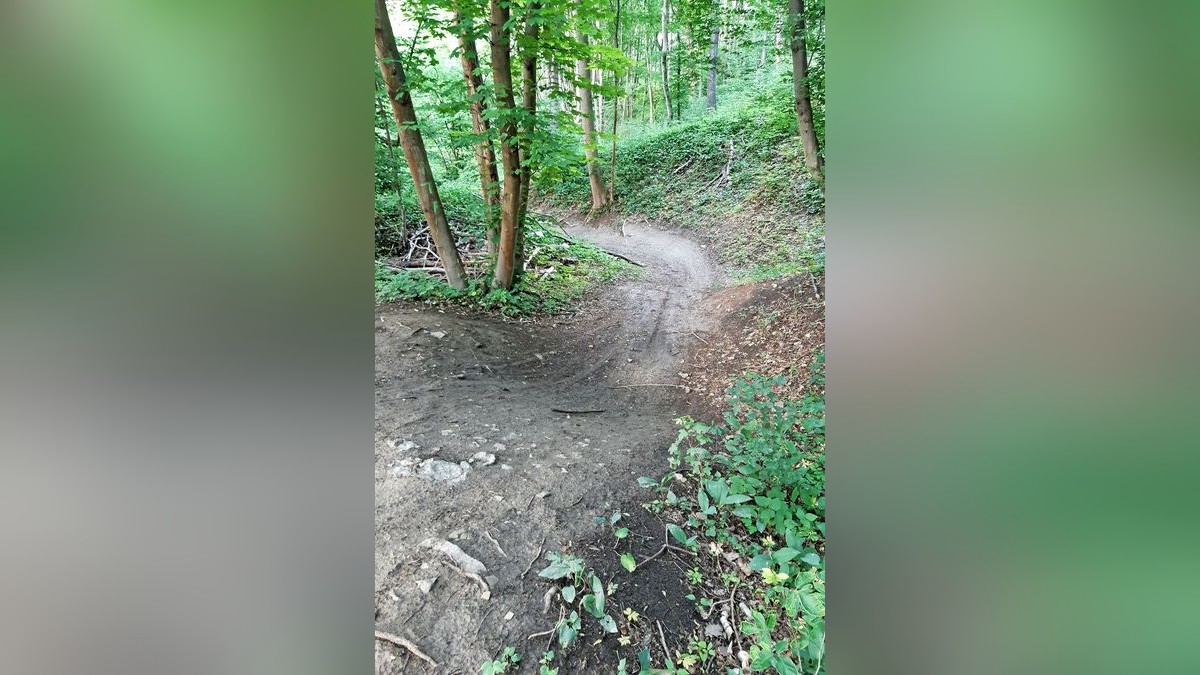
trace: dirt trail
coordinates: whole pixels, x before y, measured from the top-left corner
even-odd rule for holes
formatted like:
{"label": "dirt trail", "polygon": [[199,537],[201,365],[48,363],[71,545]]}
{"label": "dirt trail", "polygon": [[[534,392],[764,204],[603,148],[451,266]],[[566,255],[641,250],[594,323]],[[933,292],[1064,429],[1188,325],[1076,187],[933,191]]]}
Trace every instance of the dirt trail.
{"label": "dirt trail", "polygon": [[[684,413],[682,390],[673,386],[687,383],[678,371],[682,353],[707,326],[700,303],[719,273],[698,244],[678,234],[626,225],[625,234],[576,224],[567,231],[644,264],[640,278],[620,282],[586,299],[574,314],[528,322],[510,321],[458,309],[399,304],[379,308],[376,337],[376,626],[411,639],[443,666],[437,672],[477,672],[481,662],[512,644],[527,655],[522,672],[531,672],[545,642],[526,643],[526,636],[549,628],[558,617],[542,615],[541,553],[595,533],[592,517],[629,504],[637,476],[660,475],[666,468],[665,448],[674,436],[674,418]],[[431,536],[447,539],[486,566],[491,598],[481,598],[481,588],[418,543]],[[376,645],[380,673],[434,671],[396,648]],[[426,594],[420,584],[438,578]],[[561,413],[553,409],[604,412]]]}

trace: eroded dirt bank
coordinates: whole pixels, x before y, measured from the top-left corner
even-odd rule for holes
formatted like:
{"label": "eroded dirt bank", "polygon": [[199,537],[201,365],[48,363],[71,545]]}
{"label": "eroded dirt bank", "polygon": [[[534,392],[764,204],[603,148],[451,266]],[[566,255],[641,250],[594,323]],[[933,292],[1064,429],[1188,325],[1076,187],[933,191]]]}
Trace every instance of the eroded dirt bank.
{"label": "eroded dirt bank", "polygon": [[[542,596],[547,586],[536,579],[545,551],[595,533],[592,517],[628,503],[637,476],[660,475],[666,468],[665,448],[674,436],[674,418],[685,412],[686,373],[680,374],[681,354],[710,326],[701,302],[719,276],[702,247],[683,236],[630,224],[621,232],[576,225],[567,231],[644,264],[640,278],[618,282],[586,299],[573,314],[520,323],[454,308],[436,309],[410,303],[380,307],[376,335],[376,626],[410,639],[442,665],[436,672],[478,672],[480,663],[511,644],[527,655],[520,672],[533,672],[544,642],[526,643],[527,635],[549,628],[557,617],[542,615]],[[446,539],[487,566],[488,599],[477,582],[461,576],[442,557],[419,544],[430,537]],[[401,651],[376,643],[379,673],[436,671]]]}

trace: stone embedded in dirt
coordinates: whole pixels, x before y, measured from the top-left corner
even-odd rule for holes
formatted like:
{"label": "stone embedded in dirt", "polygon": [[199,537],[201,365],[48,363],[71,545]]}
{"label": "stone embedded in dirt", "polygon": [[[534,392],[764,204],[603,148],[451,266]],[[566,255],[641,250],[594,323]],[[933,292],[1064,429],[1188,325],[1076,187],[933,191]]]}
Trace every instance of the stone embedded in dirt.
{"label": "stone embedded in dirt", "polygon": [[390,439],[386,442],[390,447],[400,452],[408,452],[419,448],[420,446],[411,440],[399,441],[396,439]]}
{"label": "stone embedded in dirt", "polygon": [[488,584],[490,586],[496,586],[499,582],[499,578],[494,575],[488,575],[483,578]]}
{"label": "stone embedded in dirt", "polygon": [[507,450],[507,446],[502,443],[496,443],[492,446],[495,452],[503,452]]}
{"label": "stone embedded in dirt", "polygon": [[424,478],[438,482],[456,483],[464,480],[470,468],[469,463],[463,462],[457,464],[434,458],[430,458],[421,462],[417,467],[416,474]]}
{"label": "stone embedded in dirt", "polygon": [[435,576],[430,578],[417,580],[417,586],[423,594],[429,594],[432,588],[439,578]]}
{"label": "stone embedded in dirt", "polygon": [[432,331],[428,333],[433,337],[439,339],[443,339],[447,334],[443,331]]}
{"label": "stone embedded in dirt", "polygon": [[496,461],[496,456],[491,453],[481,451],[474,454],[469,461],[470,464],[477,464],[480,466],[488,466],[492,464]]}
{"label": "stone embedded in dirt", "polygon": [[504,617],[504,621],[509,621],[513,619],[515,615],[512,611],[508,611]]}
{"label": "stone embedded in dirt", "polygon": [[500,469],[508,471],[512,470],[512,466],[507,464],[501,464]]}

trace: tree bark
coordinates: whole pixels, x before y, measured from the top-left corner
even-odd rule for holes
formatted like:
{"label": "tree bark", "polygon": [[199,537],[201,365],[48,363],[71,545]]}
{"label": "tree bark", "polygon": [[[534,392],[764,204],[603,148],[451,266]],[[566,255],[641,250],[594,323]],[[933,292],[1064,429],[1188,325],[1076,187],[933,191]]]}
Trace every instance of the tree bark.
{"label": "tree bark", "polygon": [[[499,236],[498,219],[500,207],[500,190],[494,149],[489,136],[490,126],[485,116],[486,102],[480,94],[483,85],[475,39],[473,19],[471,30],[464,29],[457,35],[462,53],[460,59],[469,98],[473,133],[480,137],[476,145],[476,155],[485,210],[485,242],[487,253],[492,256],[496,252]],[[462,26],[464,17],[457,11],[454,17],[455,26]]]}
{"label": "tree bark", "polygon": [[670,45],[668,27],[669,14],[670,10],[669,0],[663,0],[661,16],[661,39],[660,37],[662,70],[663,91],[665,104],[665,121],[670,122],[674,117],[669,78],[669,55]]}
{"label": "tree bark", "polygon": [[449,284],[455,288],[461,289],[466,287],[466,275],[447,222],[436,184],[433,178],[425,147],[418,126],[414,107],[400,60],[395,38],[384,0],[375,0],[376,19],[375,34],[376,53],[394,115],[398,126],[402,147],[416,191]]}
{"label": "tree bark", "polygon": [[[616,168],[617,133],[619,96],[614,96],[613,111],[611,130],[610,169],[610,179],[608,193],[608,199],[610,203],[614,201],[617,175]],[[616,10],[614,22],[614,49],[620,50],[620,36],[621,0],[616,0]],[[619,87],[620,81],[615,71],[613,77],[613,88]]]}
{"label": "tree bark", "polygon": [[811,101],[807,85],[807,61],[805,35],[804,0],[789,0],[789,15],[791,26],[791,47],[794,88],[794,100],[798,123],[798,131],[802,145],[805,163],[809,172],[818,183],[823,185],[823,161],[820,155],[818,141],[814,128]]}
{"label": "tree bark", "polygon": [[[591,72],[585,59],[578,59],[577,64],[577,78],[586,84],[579,87],[581,125],[583,129],[585,158],[592,200],[591,211],[593,214],[606,206],[608,192],[599,173],[597,148],[596,144],[591,85]],[[588,43],[588,37],[581,32],[578,39],[585,47]]]}
{"label": "tree bark", "polygon": [[499,127],[503,182],[500,234],[497,250],[497,258],[493,278],[493,287],[509,290],[513,287],[516,260],[516,235],[518,227],[521,195],[520,162],[512,80],[510,37],[508,23],[510,16],[508,4],[498,0],[490,0],[490,15],[491,55],[496,102],[501,121]]}
{"label": "tree bark", "polygon": [[520,184],[520,201],[515,250],[515,276],[519,278],[523,269],[524,251],[524,234],[528,205],[532,171],[531,152],[531,144],[536,125],[537,105],[537,42],[539,34],[539,24],[532,19],[538,16],[541,6],[539,0],[534,0],[529,5],[524,32],[526,38],[527,50],[522,61],[522,102],[526,117],[526,123],[520,139],[519,148],[521,165]]}
{"label": "tree bark", "polygon": [[707,78],[707,107],[710,109],[716,109],[717,105],[717,95],[716,88],[718,55],[720,32],[720,24],[713,26],[711,45],[709,53],[709,60]]}

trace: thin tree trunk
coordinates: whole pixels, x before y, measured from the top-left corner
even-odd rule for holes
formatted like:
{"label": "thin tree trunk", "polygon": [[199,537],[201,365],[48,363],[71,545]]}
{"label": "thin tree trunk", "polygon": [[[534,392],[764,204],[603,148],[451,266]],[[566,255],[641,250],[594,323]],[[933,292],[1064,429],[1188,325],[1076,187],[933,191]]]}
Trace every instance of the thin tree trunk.
{"label": "thin tree trunk", "polygon": [[669,78],[669,59],[670,43],[668,29],[668,25],[670,9],[669,0],[663,0],[661,16],[661,49],[662,77],[665,106],[665,119],[668,123],[674,118]]}
{"label": "thin tree trunk", "polygon": [[[613,202],[615,198],[616,178],[616,159],[618,108],[620,100],[619,96],[614,96],[613,112],[611,128],[610,171],[610,178],[608,194],[608,202]],[[614,24],[614,49],[620,51],[620,37],[619,33],[621,12],[621,0],[616,0],[616,10]],[[614,88],[618,87],[620,83],[615,71],[613,77]]]}
{"label": "thin tree trunk", "polygon": [[515,276],[519,278],[523,270],[525,221],[527,213],[532,172],[531,163],[531,143],[536,124],[537,104],[537,45],[540,24],[533,19],[539,16],[540,2],[534,0],[529,4],[524,33],[528,50],[524,56],[522,62],[523,107],[526,114],[526,125],[522,132],[519,147],[521,164],[520,185],[520,201],[516,239],[515,266]]}
{"label": "thin tree trunk", "polygon": [[413,182],[449,285],[459,289],[466,288],[466,275],[447,222],[436,184],[433,178],[426,151],[417,123],[415,111],[398,52],[395,38],[384,0],[375,0],[376,19],[375,34],[375,47],[388,95],[398,127],[402,146]]}
{"label": "thin tree trunk", "polygon": [[[592,201],[591,210],[593,214],[607,206],[607,190],[599,173],[598,164],[598,154],[596,144],[591,85],[591,72],[585,59],[578,59],[577,64],[577,78],[584,83],[579,89],[581,123],[583,130],[586,165],[589,181]],[[587,36],[580,32],[579,41],[585,46],[589,43]]]}
{"label": "thin tree trunk", "polygon": [[[394,151],[394,145],[390,132],[390,127],[387,123],[385,118],[384,125],[385,137],[391,164],[392,174],[392,178],[396,192],[398,201],[401,236],[402,241],[406,234],[406,217],[405,206],[403,200],[403,187],[400,175],[396,168],[397,163]],[[378,110],[381,116],[384,116],[382,103],[376,99],[379,104]]]}
{"label": "thin tree trunk", "polygon": [[[485,210],[485,244],[488,255],[496,253],[499,235],[498,221],[500,206],[499,178],[496,166],[496,156],[489,136],[490,126],[485,116],[486,102],[480,94],[483,85],[475,39],[473,19],[470,30],[464,29],[458,36],[461,52],[460,59],[469,98],[473,133],[480,137],[476,145],[476,155]],[[455,12],[454,24],[462,27],[464,19],[461,13]]]}
{"label": "thin tree trunk", "polygon": [[718,53],[720,33],[720,24],[713,26],[711,46],[709,53],[709,59],[707,79],[707,107],[710,109],[716,109],[717,105],[717,96],[716,87],[717,75]]}
{"label": "thin tree trunk", "polygon": [[798,131],[802,145],[805,163],[810,174],[819,184],[823,184],[823,161],[819,153],[818,139],[815,132],[811,102],[807,85],[807,64],[804,15],[804,0],[789,0],[789,15],[791,26],[791,47],[794,88],[794,101],[798,122]]}
{"label": "thin tree trunk", "polygon": [[514,281],[516,242],[521,196],[520,163],[518,143],[518,131],[515,118],[511,63],[510,34],[507,26],[510,16],[509,6],[501,0],[490,0],[490,15],[491,56],[495,94],[501,122],[499,127],[503,182],[500,235],[497,250],[497,257],[493,279],[493,287],[507,290],[511,289]]}
{"label": "thin tree trunk", "polygon": [[650,125],[654,125],[654,110],[653,87],[653,81],[647,77],[648,104],[649,110],[649,121]]}

